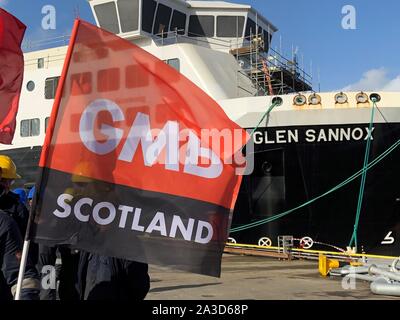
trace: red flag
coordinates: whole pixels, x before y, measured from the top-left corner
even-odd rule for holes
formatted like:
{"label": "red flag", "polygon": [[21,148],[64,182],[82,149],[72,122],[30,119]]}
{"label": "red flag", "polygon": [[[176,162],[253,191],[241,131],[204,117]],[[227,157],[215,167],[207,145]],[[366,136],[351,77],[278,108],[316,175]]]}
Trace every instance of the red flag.
{"label": "red flag", "polygon": [[21,44],[26,28],[24,24],[6,11],[0,8],[0,143],[7,144],[11,144],[13,139],[16,125],[16,119],[23,77],[24,65],[24,61],[21,48]]}
{"label": "red flag", "polygon": [[[36,210],[34,234],[37,241],[53,244],[68,244],[78,248],[111,256],[175,267],[193,272],[214,275],[220,275],[220,261],[227,236],[230,215],[237,197],[241,177],[235,173],[236,165],[226,160],[241,148],[247,138],[245,131],[229,119],[219,105],[194,84],[162,61],[129,42],[85,22],[77,20],[61,78],[40,163],[42,173]],[[213,146],[211,136],[203,133],[223,132],[232,139],[228,144]],[[240,138],[233,142],[234,135]]]}

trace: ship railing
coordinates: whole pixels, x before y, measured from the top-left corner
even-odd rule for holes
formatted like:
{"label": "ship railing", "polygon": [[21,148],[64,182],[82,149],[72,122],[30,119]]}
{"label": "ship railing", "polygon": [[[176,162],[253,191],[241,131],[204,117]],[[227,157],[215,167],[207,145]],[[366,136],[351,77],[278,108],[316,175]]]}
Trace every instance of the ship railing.
{"label": "ship railing", "polygon": [[312,75],[311,75],[304,70],[304,68],[299,67],[298,63],[295,61],[290,60],[283,56],[278,52],[272,48],[270,48],[269,53],[269,63],[278,68],[280,67],[289,70],[293,73],[297,74],[297,76],[305,82],[311,85],[312,81]]}
{"label": "ship railing", "polygon": [[[269,56],[264,59],[268,62],[268,68],[271,74],[277,72],[286,72],[290,74],[295,78],[305,83],[310,86],[312,85],[312,76],[307,73],[302,69],[300,67],[283,63],[285,62],[275,60],[275,58],[271,58],[271,56]],[[246,72],[254,74],[254,76],[260,75],[263,76],[264,74],[262,61],[258,60],[258,61],[253,63],[251,66],[247,65],[247,67],[243,68]],[[274,83],[274,78],[270,80]]]}
{"label": "ship railing", "polygon": [[[271,76],[270,80],[274,93],[293,92],[301,87],[305,90],[312,88],[312,75],[308,74],[297,62],[297,57],[293,56],[291,60],[285,57],[271,47],[270,38],[264,39],[263,34],[252,34],[244,38],[241,44],[237,41],[239,45],[235,48],[230,50],[230,53],[234,55],[242,69],[248,74],[250,79],[255,83],[257,87],[261,84],[262,88],[266,86],[265,71],[264,65],[266,65]],[[286,82],[290,76],[292,85],[287,86]]]}
{"label": "ship railing", "polygon": [[284,57],[274,49],[270,48],[269,52],[261,51],[258,52],[254,51],[249,51],[245,53],[239,53],[236,55],[238,61],[246,72],[255,76],[263,76],[263,60],[267,62],[268,68],[270,73],[279,72],[285,72],[292,75],[296,79],[302,81],[308,85],[312,87],[312,76],[299,66],[297,62],[294,62]]}
{"label": "ship railing", "polygon": [[[58,54],[54,54],[45,56],[47,57],[42,57],[43,59],[43,69],[47,64],[47,66],[51,63],[59,61],[64,61],[65,59],[65,53],[62,53]],[[31,59],[26,59],[24,65],[27,66],[37,66],[38,64],[38,58],[33,58]]]}
{"label": "ship railing", "polygon": [[22,50],[25,52],[35,51],[52,47],[61,46],[65,46],[69,44],[70,36],[71,35],[64,35],[56,37],[40,40],[33,40],[35,41],[25,40],[22,44]]}
{"label": "ship railing", "polygon": [[184,34],[184,30],[179,29],[174,31],[164,32],[159,33],[153,35],[153,39],[157,45],[161,46],[182,43],[187,43],[194,44],[205,47],[209,47],[211,46],[214,48],[219,47],[220,49],[224,49],[228,50],[232,48],[232,41],[219,38],[211,37],[206,37],[202,35],[191,33],[190,32],[191,36]]}

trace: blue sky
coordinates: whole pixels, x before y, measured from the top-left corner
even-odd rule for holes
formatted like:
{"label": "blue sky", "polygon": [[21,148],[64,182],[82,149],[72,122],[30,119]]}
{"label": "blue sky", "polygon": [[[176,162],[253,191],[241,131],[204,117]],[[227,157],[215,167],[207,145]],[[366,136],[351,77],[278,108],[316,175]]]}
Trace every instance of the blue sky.
{"label": "blue sky", "polygon": [[[400,91],[400,65],[399,61],[400,45],[400,21],[398,17],[400,10],[400,0],[382,0],[378,2],[370,0],[278,0],[229,0],[233,2],[250,4],[280,29],[273,39],[273,46],[279,47],[281,37],[283,50],[287,55],[291,54],[292,46],[299,47],[299,61],[304,55],[304,65],[309,72],[311,60],[313,65],[314,87],[317,88],[317,69],[320,69],[321,90],[337,90],[342,88],[358,90],[379,90],[383,89]],[[0,0],[0,5],[15,15],[28,26],[26,40],[34,41],[39,39],[56,37],[70,32],[77,11],[82,19],[94,22],[89,5],[86,0]],[[43,30],[40,25],[44,15],[40,12],[44,6],[50,4],[56,8],[57,30]],[[346,30],[342,28],[342,8],[346,5],[352,5],[356,10],[356,30]]]}

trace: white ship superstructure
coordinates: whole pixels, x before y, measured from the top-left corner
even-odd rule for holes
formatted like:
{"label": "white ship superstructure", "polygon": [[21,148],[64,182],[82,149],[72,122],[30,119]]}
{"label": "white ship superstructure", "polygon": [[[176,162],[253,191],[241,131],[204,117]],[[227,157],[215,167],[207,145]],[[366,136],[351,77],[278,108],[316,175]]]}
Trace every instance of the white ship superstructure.
{"label": "white ship superstructure", "polygon": [[[234,218],[234,226],[270,216],[300,204],[322,193],[360,169],[368,134],[373,138],[371,159],[378,156],[397,141],[400,136],[400,93],[345,92],[313,93],[309,75],[299,68],[296,59],[287,60],[271,48],[272,36],[278,29],[251,6],[218,1],[148,0],[89,0],[97,25],[134,43],[178,70],[218,102],[232,120],[247,129],[255,128],[272,102],[279,98],[280,105],[275,107],[253,136],[256,148],[255,173],[244,179]],[[25,53],[25,73],[14,141],[12,146],[0,146],[1,152],[9,154],[15,159],[19,168],[26,171],[22,183],[29,184],[34,182],[38,161],[64,60],[68,46],[52,48]],[[320,242],[343,245],[352,231],[354,220],[354,208],[359,184],[354,184],[338,192],[339,201],[329,198],[306,208],[297,216],[246,232],[237,237],[245,239],[267,236],[275,241],[279,234],[292,234],[298,237],[309,236]],[[399,252],[399,194],[396,187],[400,174],[396,164],[400,153],[396,150],[382,162],[382,166],[372,171],[367,181],[365,202],[366,218],[360,227],[361,241],[368,249],[379,248],[387,233],[396,238],[393,243],[382,245],[385,252]],[[378,102],[372,131],[368,131],[374,99]]]}

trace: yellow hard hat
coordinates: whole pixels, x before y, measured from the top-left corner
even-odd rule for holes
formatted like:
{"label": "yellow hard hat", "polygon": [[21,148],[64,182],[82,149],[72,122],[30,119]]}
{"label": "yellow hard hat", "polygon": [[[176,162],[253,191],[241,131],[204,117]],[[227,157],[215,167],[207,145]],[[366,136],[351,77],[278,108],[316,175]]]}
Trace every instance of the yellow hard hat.
{"label": "yellow hard hat", "polygon": [[81,183],[81,182],[85,183],[89,183],[93,181],[92,179],[82,176],[75,174],[72,177],[72,182],[77,183]]}
{"label": "yellow hard hat", "polygon": [[93,165],[86,161],[83,161],[78,164],[75,168],[72,177],[72,182],[84,182],[88,183],[94,181],[89,177],[92,173],[93,169]]}
{"label": "yellow hard hat", "polygon": [[22,177],[16,172],[16,166],[14,162],[13,162],[11,158],[5,155],[0,155],[1,178],[6,179],[18,179]]}

